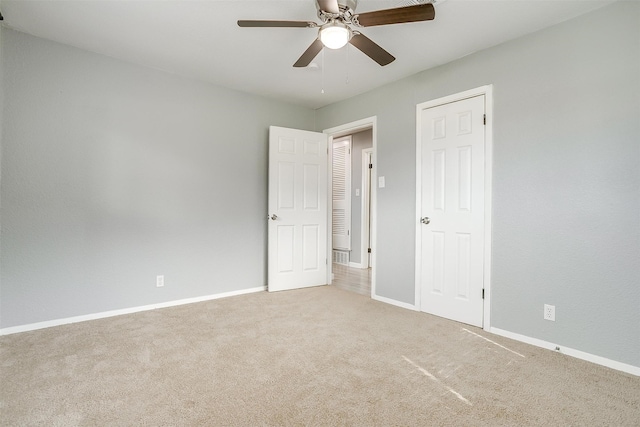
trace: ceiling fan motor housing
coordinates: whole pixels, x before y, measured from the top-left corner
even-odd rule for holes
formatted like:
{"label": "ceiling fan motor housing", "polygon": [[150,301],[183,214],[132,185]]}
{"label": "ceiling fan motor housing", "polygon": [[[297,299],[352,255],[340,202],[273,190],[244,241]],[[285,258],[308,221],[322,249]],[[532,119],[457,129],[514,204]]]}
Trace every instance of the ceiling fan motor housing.
{"label": "ceiling fan motor housing", "polygon": [[321,10],[321,5],[317,1],[316,5],[318,9],[318,17],[324,22],[334,19],[338,19],[346,23],[350,22],[351,19],[357,6],[358,0],[338,0],[338,7],[340,12],[336,14],[326,11]]}
{"label": "ceiling fan motor housing", "polygon": [[349,9],[353,11],[356,9],[358,1],[356,0],[338,0],[338,3],[341,10],[345,9]]}

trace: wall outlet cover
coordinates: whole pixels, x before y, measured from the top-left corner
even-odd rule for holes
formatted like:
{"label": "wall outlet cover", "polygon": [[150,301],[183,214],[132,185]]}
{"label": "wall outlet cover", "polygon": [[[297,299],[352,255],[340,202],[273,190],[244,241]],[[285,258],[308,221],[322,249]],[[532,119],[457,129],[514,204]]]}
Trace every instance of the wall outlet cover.
{"label": "wall outlet cover", "polygon": [[543,317],[546,320],[555,321],[555,306],[546,304],[544,304],[544,308]]}

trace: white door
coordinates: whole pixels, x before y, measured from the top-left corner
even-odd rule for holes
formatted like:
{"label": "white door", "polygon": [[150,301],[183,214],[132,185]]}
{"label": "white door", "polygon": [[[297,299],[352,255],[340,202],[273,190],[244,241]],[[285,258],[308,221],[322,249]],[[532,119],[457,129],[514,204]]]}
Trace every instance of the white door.
{"label": "white door", "polygon": [[269,137],[268,232],[268,291],[275,291],[293,289],[327,284],[327,144],[328,138],[327,134],[271,126]]}
{"label": "white door", "polygon": [[475,97],[422,110],[420,126],[421,161],[420,216],[419,237],[421,245],[421,310],[433,314],[476,326],[482,326],[483,320],[484,220],[484,192],[485,128],[484,123],[485,95]]}

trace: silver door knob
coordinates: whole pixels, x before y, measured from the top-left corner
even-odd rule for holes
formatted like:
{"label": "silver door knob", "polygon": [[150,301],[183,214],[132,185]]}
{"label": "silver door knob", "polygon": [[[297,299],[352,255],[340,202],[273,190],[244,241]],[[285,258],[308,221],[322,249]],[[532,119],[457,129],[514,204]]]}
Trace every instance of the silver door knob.
{"label": "silver door knob", "polygon": [[272,214],[269,218],[268,216],[268,219],[274,220],[274,221],[278,219],[278,216],[276,214]]}
{"label": "silver door knob", "polygon": [[420,222],[423,224],[429,224],[430,222],[430,218],[428,217],[425,217],[421,218]]}

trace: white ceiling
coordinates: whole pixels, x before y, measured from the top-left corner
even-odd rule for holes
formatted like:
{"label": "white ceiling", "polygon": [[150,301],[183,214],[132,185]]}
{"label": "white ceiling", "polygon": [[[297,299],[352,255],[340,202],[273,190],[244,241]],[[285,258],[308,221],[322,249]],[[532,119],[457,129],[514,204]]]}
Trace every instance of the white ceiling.
{"label": "white ceiling", "polygon": [[[171,1],[131,0],[0,0],[0,9],[5,19],[3,25],[24,32],[113,57],[232,88],[314,108],[321,107],[416,73],[572,18],[613,2],[609,0],[450,0],[435,2],[436,16],[435,21],[364,28],[360,31],[398,58],[392,64],[381,67],[352,46],[335,51],[325,49],[308,68],[293,69],[292,65],[317,36],[317,29],[283,28],[239,28],[235,22],[239,19],[317,20],[314,0],[267,1],[177,0]],[[360,0],[357,13],[412,4],[412,0],[379,1],[375,0]]]}

